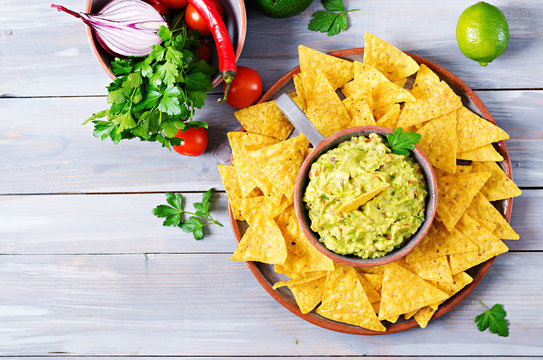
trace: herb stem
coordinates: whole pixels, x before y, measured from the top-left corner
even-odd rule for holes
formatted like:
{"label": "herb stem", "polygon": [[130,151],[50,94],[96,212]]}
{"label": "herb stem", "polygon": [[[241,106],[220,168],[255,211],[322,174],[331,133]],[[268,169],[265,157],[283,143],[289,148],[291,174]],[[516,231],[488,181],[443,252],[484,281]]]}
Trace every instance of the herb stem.
{"label": "herb stem", "polygon": [[[211,223],[215,224],[221,227],[223,227],[223,225],[215,220],[211,216],[207,217],[200,215],[197,214],[192,212],[186,211],[181,211],[181,213],[185,213],[188,214],[193,215],[202,219],[211,221]],[[206,225],[210,225],[208,224],[203,224]]]}
{"label": "herb stem", "polygon": [[480,302],[480,303],[486,311],[490,311],[489,310],[482,301],[481,299]]}

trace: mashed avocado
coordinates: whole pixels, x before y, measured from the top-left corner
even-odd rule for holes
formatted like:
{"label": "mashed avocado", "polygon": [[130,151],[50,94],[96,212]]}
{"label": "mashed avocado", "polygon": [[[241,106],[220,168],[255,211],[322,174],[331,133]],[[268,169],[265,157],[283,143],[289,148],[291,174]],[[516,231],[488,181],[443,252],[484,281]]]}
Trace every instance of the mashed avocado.
{"label": "mashed avocado", "polygon": [[[369,137],[354,137],[323,154],[312,164],[309,174],[309,182],[304,195],[304,201],[308,210],[312,230],[320,234],[320,241],[329,249],[339,254],[351,254],[364,258],[375,258],[383,256],[402,245],[404,241],[414,234],[424,221],[425,201],[427,194],[425,181],[417,163],[410,157],[394,154],[379,135],[370,133]],[[387,183],[391,185],[386,190],[356,210],[344,213],[338,211],[342,204]]]}

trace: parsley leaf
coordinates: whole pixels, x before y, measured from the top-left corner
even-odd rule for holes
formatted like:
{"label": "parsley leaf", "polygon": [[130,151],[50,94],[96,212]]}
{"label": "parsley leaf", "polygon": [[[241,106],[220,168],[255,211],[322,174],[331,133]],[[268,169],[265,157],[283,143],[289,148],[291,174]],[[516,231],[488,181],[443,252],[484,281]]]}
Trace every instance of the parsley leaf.
{"label": "parsley leaf", "polygon": [[[195,240],[200,240],[204,237],[203,228],[212,224],[213,224],[223,227],[223,225],[216,221],[210,214],[210,208],[212,201],[212,189],[208,189],[202,196],[202,201],[194,203],[193,205],[197,212],[191,212],[183,210],[183,199],[181,194],[177,193],[166,193],[166,202],[170,205],[159,205],[153,209],[153,214],[160,218],[165,218],[162,226],[177,226],[186,232],[192,232],[193,236]],[[193,215],[184,221],[182,219],[182,214],[186,214]]]}
{"label": "parsley leaf", "polygon": [[357,11],[360,9],[345,10],[342,0],[321,0],[321,2],[326,11],[320,10],[314,13],[312,18],[308,26],[308,30],[316,31],[329,34],[327,36],[332,36],[348,29],[347,13],[353,11]]}
{"label": "parsley leaf", "polygon": [[476,317],[475,316],[475,321],[479,330],[482,331],[489,329],[491,333],[496,334],[503,337],[508,337],[509,333],[508,325],[508,321],[505,319],[506,313],[501,304],[495,304],[490,310],[480,301],[481,304],[485,310],[485,311]]}
{"label": "parsley leaf", "polygon": [[409,156],[409,150],[413,150],[415,148],[415,144],[419,142],[422,135],[408,131],[404,132],[402,128],[397,128],[393,130],[393,134],[387,134],[387,140],[392,151],[394,154]]}
{"label": "parsley leaf", "polygon": [[107,86],[110,108],[92,115],[84,124],[90,122],[94,124],[93,135],[102,140],[111,139],[115,144],[124,139],[138,138],[143,141],[155,141],[170,149],[172,145],[179,145],[181,141],[176,135],[178,130],[185,130],[190,127],[195,128],[208,125],[201,121],[196,122],[192,121],[195,109],[203,107],[206,97],[206,93],[212,90],[212,78],[217,71],[198,58],[197,55],[199,32],[189,30],[182,25],[173,32],[166,27],[161,27],[157,32],[163,42],[152,46],[152,51],[144,58],[115,59],[111,64],[111,70],[117,77]]}

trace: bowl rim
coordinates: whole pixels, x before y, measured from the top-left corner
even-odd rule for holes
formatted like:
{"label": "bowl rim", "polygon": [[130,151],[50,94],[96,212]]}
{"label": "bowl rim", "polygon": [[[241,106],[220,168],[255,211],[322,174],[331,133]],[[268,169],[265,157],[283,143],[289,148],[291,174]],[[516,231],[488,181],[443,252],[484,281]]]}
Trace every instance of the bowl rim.
{"label": "bowl rim", "polygon": [[[241,20],[241,26],[238,40],[237,45],[235,51],[235,60],[237,64],[237,60],[238,61],[244,46],[246,36],[247,28],[247,18],[246,9],[245,5],[244,0],[237,0],[238,4],[240,8]],[[91,28],[87,25],[86,29],[88,41],[92,50],[100,65],[106,74],[113,80],[116,78],[112,73],[102,57],[101,57],[95,37]],[[218,84],[219,85],[223,80],[219,73],[213,80],[212,84],[214,89]],[[88,13],[91,11],[93,0],[87,0],[85,11]]]}
{"label": "bowl rim", "polygon": [[[353,136],[368,136],[359,133],[361,132],[369,134],[375,133],[382,137],[386,134],[393,134],[392,130],[387,128],[375,126],[360,126],[342,130],[328,137],[317,145],[305,159],[297,175],[294,193],[294,204],[297,220],[305,236],[317,250],[334,261],[355,267],[371,267],[383,265],[397,260],[405,256],[415,248],[427,234],[434,220],[437,206],[437,197],[438,191],[436,177],[433,167],[424,152],[417,146],[411,151],[411,156],[421,168],[427,187],[427,195],[425,213],[425,220],[419,227],[414,234],[404,241],[400,248],[395,249],[381,257],[373,259],[363,259],[359,257],[339,254],[329,249],[321,242],[307,222],[308,214],[302,199],[305,189],[301,188],[307,176],[311,166],[320,156],[339,145],[338,138],[341,142],[350,140]],[[330,148],[325,150],[331,143],[336,143]]]}
{"label": "bowl rim", "polygon": [[[387,330],[383,332],[371,330],[327,319],[314,314],[314,310],[304,315],[300,310],[297,304],[291,301],[278,291],[274,289],[256,262],[246,262],[247,266],[257,281],[268,294],[280,304],[292,313],[310,323],[326,329],[339,332],[360,335],[385,335],[403,331],[419,326],[413,318],[407,321],[386,326]],[[447,79],[449,84],[453,83],[462,90],[462,95],[468,98],[481,113],[482,118],[494,124],[498,125],[489,111],[479,97],[462,80],[445,68],[421,56],[405,52],[419,64],[424,64],[443,78]],[[471,283],[467,285],[461,290],[443,303],[434,314],[431,321],[443,315],[455,307],[473,291],[482,280],[497,257],[494,257],[479,265]],[[272,96],[286,83],[291,80],[293,75],[301,71],[299,64],[279,78],[261,97],[257,103],[262,103],[270,100]],[[500,153],[505,159],[502,163],[505,173],[512,179],[512,168],[508,151],[504,141],[498,141],[497,146]],[[342,58],[355,55],[363,55],[365,49],[360,47],[326,52],[330,55]],[[228,202],[228,211],[234,237],[238,243],[241,239],[241,232],[233,213],[230,202]],[[504,200],[504,217],[509,222],[511,215],[513,198]]]}

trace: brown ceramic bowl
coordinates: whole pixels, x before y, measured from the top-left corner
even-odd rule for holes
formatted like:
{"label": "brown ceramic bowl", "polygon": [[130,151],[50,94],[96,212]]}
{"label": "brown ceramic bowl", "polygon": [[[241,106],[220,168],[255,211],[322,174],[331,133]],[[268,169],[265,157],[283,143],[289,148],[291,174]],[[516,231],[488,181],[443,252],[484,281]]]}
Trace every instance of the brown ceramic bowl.
{"label": "brown ceramic bowl", "polygon": [[[293,295],[287,287],[273,289],[273,284],[279,281],[286,280],[286,277],[275,272],[273,265],[256,262],[246,262],[249,269],[266,292],[283,306],[297,316],[317,326],[339,332],[362,335],[384,335],[403,331],[419,326],[414,319],[406,320],[400,319],[394,324],[383,322],[387,329],[385,332],[379,332],[340,322],[335,321],[322,317],[314,311],[306,314],[301,313]],[[484,118],[491,123],[496,123],[489,111],[477,95],[461,80],[451,72],[437,64],[420,56],[409,54],[417,63],[426,65],[438,75],[442,80],[446,81],[457,94],[461,96],[464,105]],[[479,284],[494,262],[495,257],[481,264],[472,268],[467,271],[473,279],[473,281],[441,305],[431,319],[435,319],[447,313],[467,297]],[[274,100],[284,93],[290,93],[294,91],[292,76],[300,71],[299,66],[288,72],[275,82],[262,96],[258,103]],[[344,50],[334,51],[328,54],[353,61],[362,61],[364,48],[353,48]],[[504,157],[504,161],[499,164],[510,178],[512,177],[512,169],[509,155],[504,140],[494,144],[495,149]],[[243,234],[247,228],[247,224],[236,220],[229,205],[229,216],[235,238],[239,242]],[[500,201],[494,202],[495,207],[502,213],[508,222],[512,211],[512,198]],[[432,331],[432,321],[425,331]]]}
{"label": "brown ceramic bowl", "polygon": [[297,176],[294,194],[294,204],[298,221],[305,235],[315,248],[328,257],[337,262],[356,267],[369,267],[383,265],[397,260],[406,255],[417,246],[427,233],[434,219],[437,203],[437,185],[434,170],[425,154],[417,146],[411,152],[411,156],[419,165],[425,180],[428,194],[426,199],[425,214],[425,220],[417,231],[398,248],[379,258],[365,259],[352,255],[345,255],[339,254],[327,248],[320,240],[320,235],[311,229],[311,222],[303,197],[309,181],[309,172],[313,163],[323,154],[355,136],[367,136],[373,132],[383,137],[392,132],[390,129],[373,126],[365,126],[346,129],[334,134],[318,144],[311,153],[304,161]]}
{"label": "brown ceramic bowl", "polygon": [[[245,5],[243,0],[219,0],[224,10],[224,21],[233,44],[236,62],[242,51],[245,39],[247,26]],[[114,60],[114,56],[110,54],[102,47],[89,27],[87,27],[87,33],[90,45],[101,66],[110,78],[114,80],[115,76],[111,72],[109,68],[110,64]],[[100,11],[110,0],[87,0],[86,13],[94,13]],[[213,42],[213,37],[208,43],[212,51],[212,61],[211,65],[218,69],[218,57]],[[215,87],[223,81],[219,74],[213,80],[213,87]]]}

